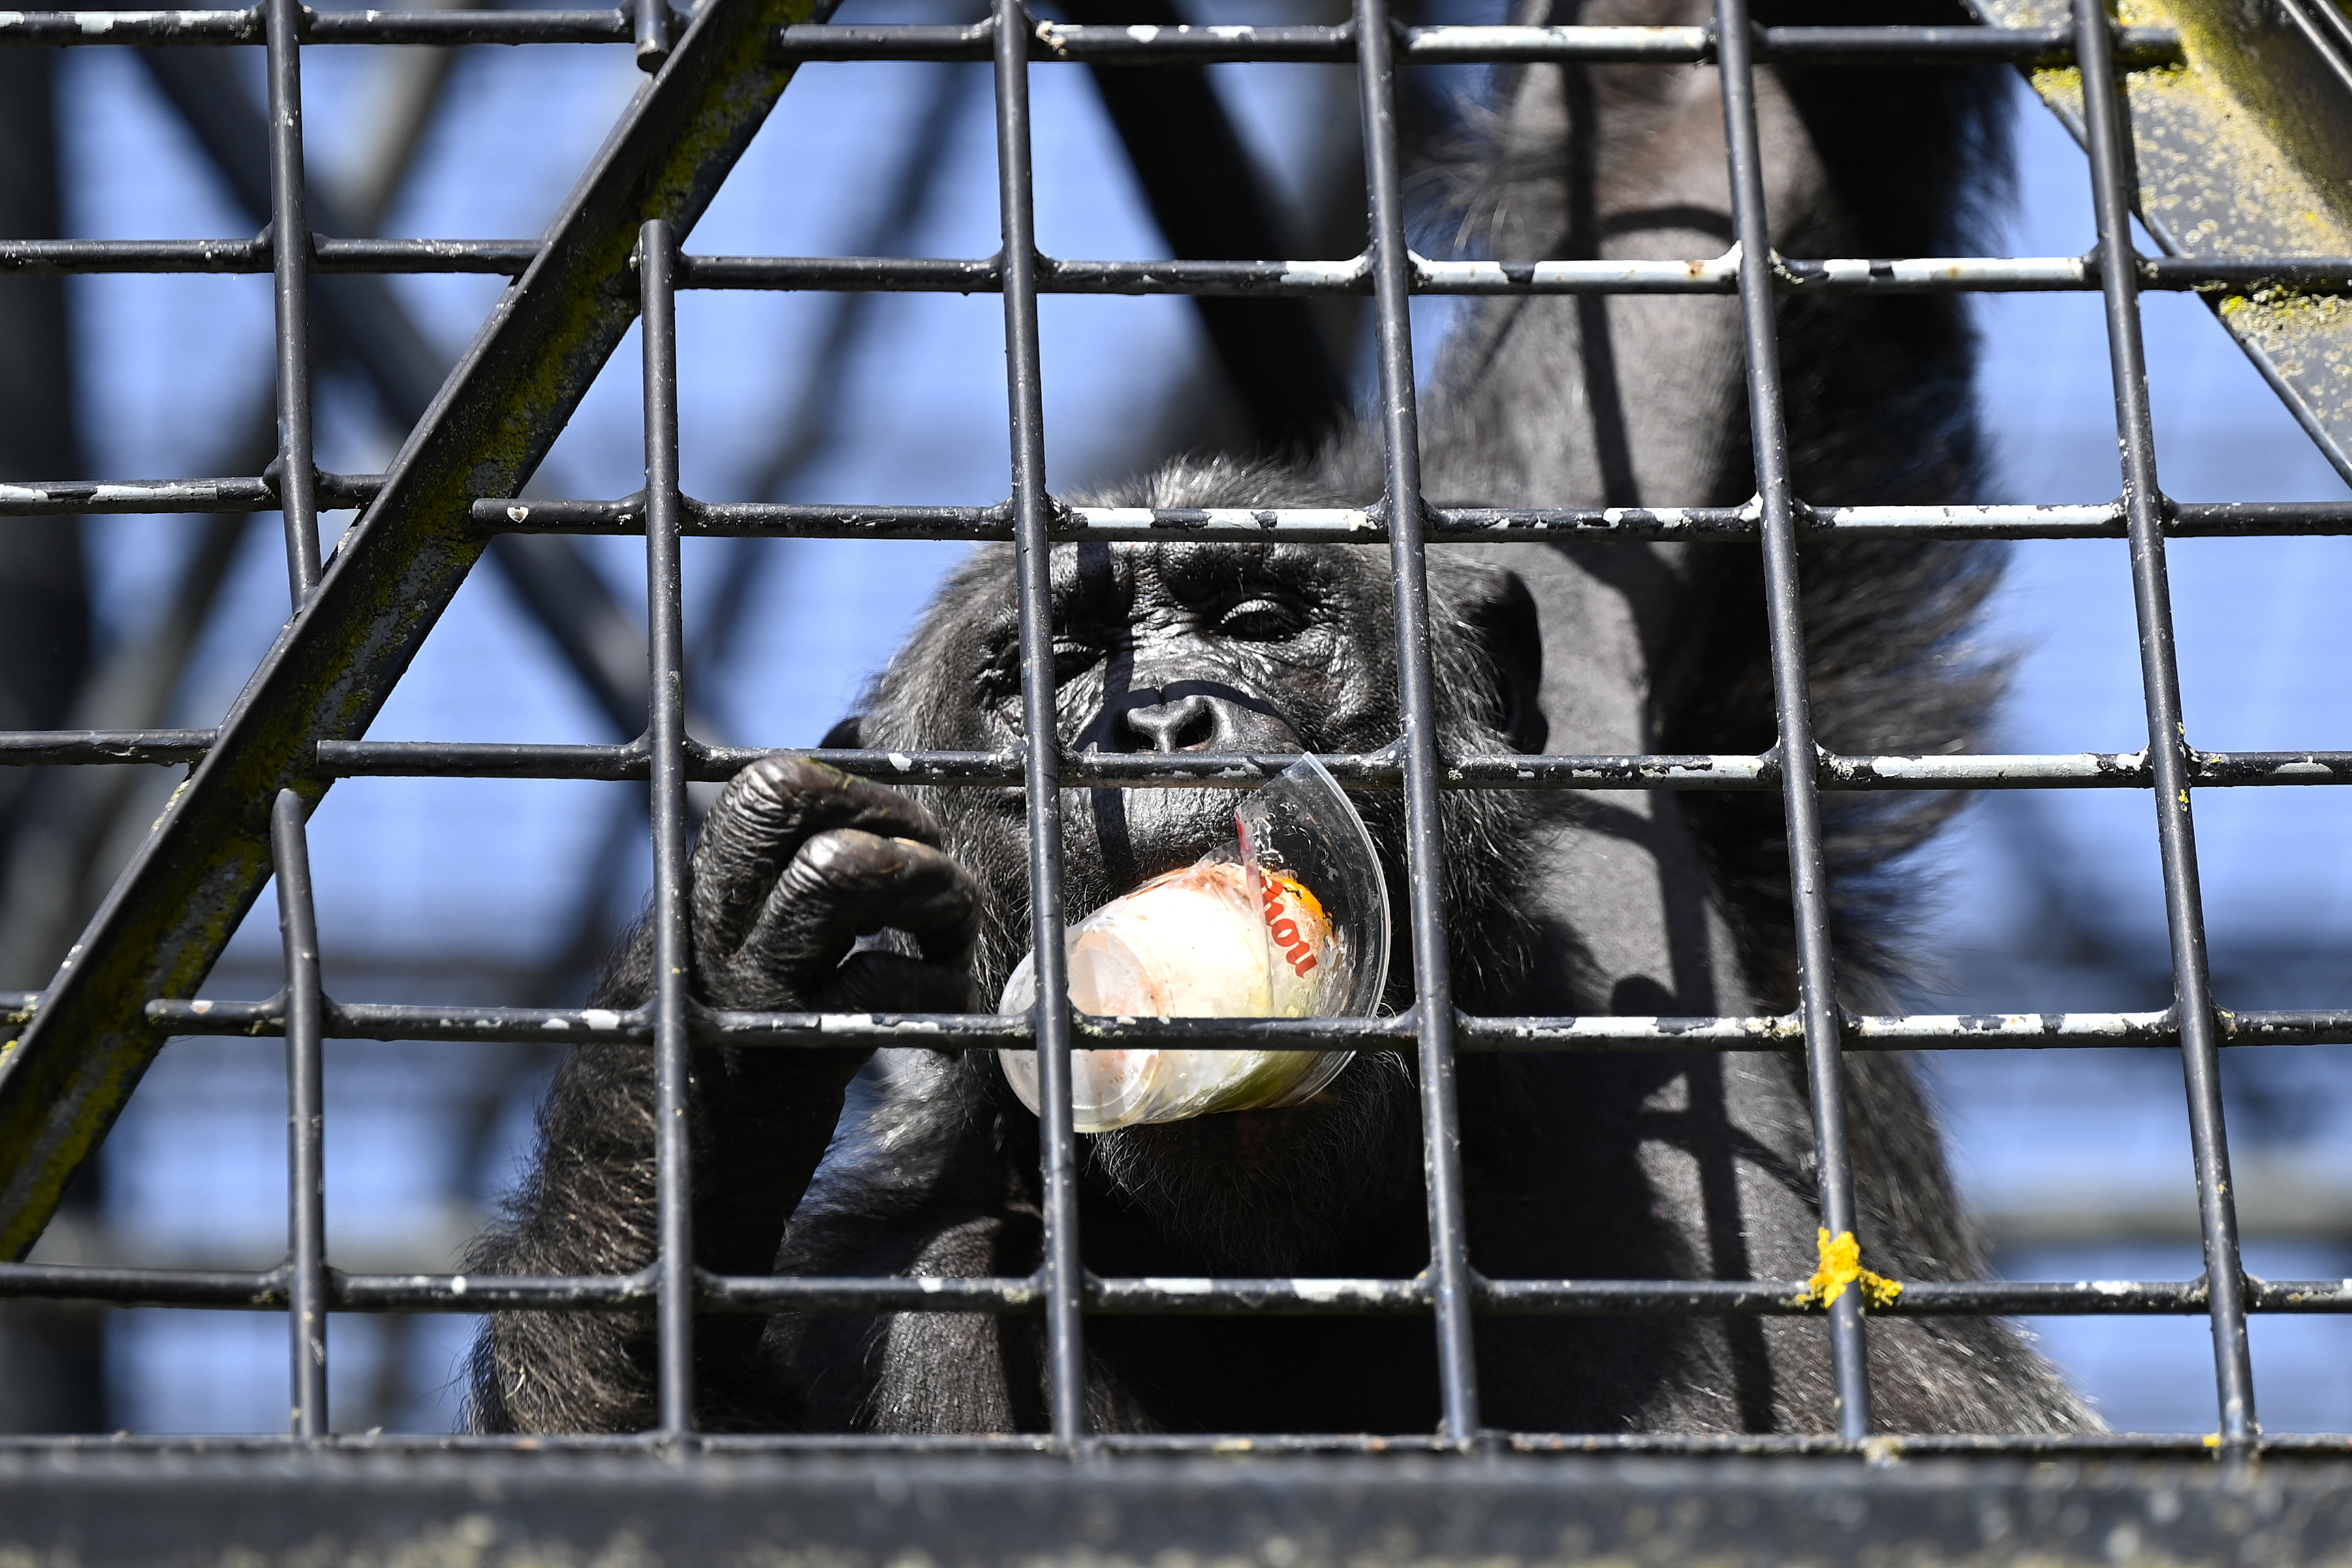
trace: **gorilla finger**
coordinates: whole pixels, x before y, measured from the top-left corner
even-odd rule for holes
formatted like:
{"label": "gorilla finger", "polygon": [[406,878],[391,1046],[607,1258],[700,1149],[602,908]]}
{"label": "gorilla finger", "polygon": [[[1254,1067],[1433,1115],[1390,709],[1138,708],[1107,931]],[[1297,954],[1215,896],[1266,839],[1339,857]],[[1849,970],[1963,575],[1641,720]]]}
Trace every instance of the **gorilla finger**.
{"label": "gorilla finger", "polygon": [[966,961],[977,938],[980,905],[978,886],[961,863],[930,846],[851,829],[837,829],[811,837],[781,875],[756,923],[739,952],[739,957],[792,972],[831,967],[845,954],[855,937],[894,927],[915,938],[925,959],[957,965]]}
{"label": "gorilla finger", "polygon": [[818,992],[817,1005],[823,1011],[974,1013],[987,1010],[986,997],[968,973],[960,967],[928,963],[885,951],[871,950],[852,954]]}
{"label": "gorilla finger", "polygon": [[693,858],[694,913],[698,936],[722,952],[733,951],[751,930],[779,876],[812,835],[844,827],[935,845],[940,831],[928,812],[902,793],[856,778],[806,757],[772,756],[748,765],[727,785],[704,826]]}

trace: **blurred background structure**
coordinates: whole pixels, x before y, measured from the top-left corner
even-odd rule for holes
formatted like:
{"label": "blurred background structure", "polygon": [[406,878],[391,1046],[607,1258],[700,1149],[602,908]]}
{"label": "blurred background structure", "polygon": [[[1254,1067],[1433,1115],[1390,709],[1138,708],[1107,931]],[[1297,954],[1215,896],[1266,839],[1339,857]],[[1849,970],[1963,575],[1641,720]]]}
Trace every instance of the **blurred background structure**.
{"label": "blurred background structure", "polygon": [[[573,1004],[649,884],[638,785],[531,781],[347,779],[311,823],[328,989],[341,1000]],[[679,300],[686,489],[709,499],[992,503],[1007,490],[1000,306],[992,297],[699,292]],[[1039,240],[1056,256],[1352,256],[1363,241],[1349,68],[1259,65],[1161,73],[1163,98],[1114,121],[1087,71],[1034,75]],[[11,522],[0,536],[0,728],[206,726],[218,721],[287,615],[280,541],[268,520],[116,517]],[[273,450],[268,276],[0,277],[0,479],[257,473]],[[306,50],[313,224],[335,235],[535,237],[642,79],[624,47]],[[1946,1053],[1937,1074],[1958,1166],[2013,1277],[2193,1278],[2200,1265],[2178,1052]],[[249,237],[268,212],[256,51],[0,51],[0,236]],[[2007,792],[1978,800],[1934,857],[1941,900],[1922,942],[1914,1002],[1938,1012],[2160,1007],[2170,990],[2153,833],[2143,794]],[[996,248],[994,150],[983,65],[808,65],[692,239],[703,254],[985,256]],[[1192,447],[1278,445],[1365,386],[1353,302],[1273,318],[1231,301],[1049,296],[1043,303],[1050,484],[1062,492]],[[626,740],[644,711],[639,550],[632,541],[508,536],[467,583],[373,731],[380,739]],[[693,726],[709,742],[814,745],[889,654],[962,545],[699,538],[687,542]],[[337,1043],[328,1054],[328,1215],[334,1260],[368,1271],[444,1271],[516,1171],[551,1055],[512,1047]],[[168,1048],[37,1258],[266,1268],[284,1251],[284,1068],[277,1041],[208,1038]],[[2352,590],[2352,540],[2179,541],[2171,547],[2191,742],[2216,750],[2352,747],[2352,621],[2324,607]],[[60,1307],[0,1303],[0,1430],[280,1431],[285,1329],[277,1315]],[[2343,1006],[2352,987],[2352,800],[2341,790],[2209,792],[2200,819],[2218,990],[2225,1007]],[[2124,542],[2021,543],[1987,635],[2019,661],[2000,751],[2137,750],[2145,736]],[[2257,1274],[2352,1276],[2352,1054],[2238,1048],[2224,1057],[2242,1218]],[[1977,295],[1999,471],[1990,500],[2105,501],[2118,486],[2098,296]],[[0,987],[40,987],[179,777],[176,768],[0,770]],[[449,275],[320,279],[321,466],[379,471],[498,297],[500,279]],[[2193,296],[2145,298],[2165,487],[2178,500],[2328,500],[2346,488]],[[2118,1428],[2201,1432],[2213,1425],[2209,1328],[2203,1319],[2099,1318],[2033,1325]],[[448,1430],[470,1319],[338,1316],[331,1326],[338,1429]],[[2252,1349],[2268,1429],[2352,1431],[2352,1320],[2258,1316]],[[2018,201],[1987,253],[2080,255],[2095,238],[2080,152],[2021,86]],[[635,350],[625,347],[540,474],[534,494],[618,497],[641,485]],[[1208,224],[1139,184],[1156,135],[1197,136],[1203,84],[1223,103],[1263,194]],[[268,996],[280,977],[273,908],[264,900],[205,988],[214,996]],[[1457,121],[1460,76],[1416,70],[1418,141],[1430,145]],[[841,20],[951,19],[953,5],[849,0]],[[1327,20],[1320,0],[1257,0],[1248,19]],[[1501,20],[1503,0],[1453,0],[1420,20]],[[1283,373],[1227,378],[1216,351],[1278,361]],[[1132,20],[1138,6],[1067,0],[1073,20]],[[1442,331],[1445,308],[1421,300],[1417,327]]]}

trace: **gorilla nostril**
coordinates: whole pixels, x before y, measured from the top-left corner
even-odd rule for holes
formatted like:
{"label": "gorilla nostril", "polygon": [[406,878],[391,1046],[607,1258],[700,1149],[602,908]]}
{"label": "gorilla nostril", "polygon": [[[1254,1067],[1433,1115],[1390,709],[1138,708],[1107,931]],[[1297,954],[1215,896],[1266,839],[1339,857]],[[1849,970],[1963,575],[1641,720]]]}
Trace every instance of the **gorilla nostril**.
{"label": "gorilla nostril", "polygon": [[1123,716],[1126,724],[1148,748],[1164,753],[1205,748],[1218,737],[1220,727],[1216,706],[1209,697],[1195,694],[1174,701],[1129,709]]}

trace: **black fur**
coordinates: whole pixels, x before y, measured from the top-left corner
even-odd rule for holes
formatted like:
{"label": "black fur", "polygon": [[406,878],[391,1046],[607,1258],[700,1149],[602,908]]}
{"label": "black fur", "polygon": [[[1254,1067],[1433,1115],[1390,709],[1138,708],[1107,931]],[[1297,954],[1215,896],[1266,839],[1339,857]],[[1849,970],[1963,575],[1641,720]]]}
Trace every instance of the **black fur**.
{"label": "black fur", "polygon": [[[1465,1058],[1459,1073],[1473,1264],[1495,1278],[1803,1278],[1812,1268],[1815,1212],[1808,1109],[1791,1058],[1696,1055]],[[1458,999],[1474,1012],[1704,1014],[1785,1009],[1793,998],[1785,844],[1770,795],[1540,796],[1454,792],[1445,797],[1446,903]],[[708,1051],[695,1060],[698,1259],[738,1273],[1024,1275],[1039,1256],[1035,1127],[990,1059],[898,1053],[861,1080],[858,1053]],[[746,772],[715,810],[695,859],[697,992],[721,1006],[984,1006],[1029,941],[1024,826],[1017,792],[879,790],[784,761]],[[1173,545],[1060,548],[1054,561],[1065,743],[1170,750],[1374,750],[1398,730],[1385,553],[1358,548]],[[1444,750],[1756,752],[1774,739],[1755,549],[1596,545],[1431,552],[1441,745]],[[1470,312],[1445,353],[1424,435],[1432,498],[1500,505],[1737,503],[1752,490],[1734,319],[1724,300],[1507,300]],[[1308,1106],[1129,1130],[1086,1140],[1081,1209],[1087,1266],[1103,1274],[1412,1276],[1426,1264],[1416,1091],[1402,1058],[1366,1056]],[[1509,76],[1482,145],[1446,175],[1462,232],[1499,255],[1712,254],[1724,247],[1719,116],[1706,72],[1612,68]],[[1952,254],[1999,174],[1997,77],[1884,70],[1766,78],[1776,242],[1789,255]],[[698,1330],[699,1416],[711,1428],[974,1432],[1044,1426],[1041,1331],[1030,1318],[912,1314],[703,1320]],[[1090,1418],[1104,1430],[1425,1431],[1436,1418],[1433,1347],[1423,1319],[1095,1319],[1087,1322]],[[1507,1429],[1815,1430],[1832,1424],[1825,1335],[1810,1321],[1488,1319],[1478,1329],[1484,1419]],[[1948,300],[1796,296],[1780,312],[1801,493],[1818,501],[1966,500],[1979,465],[1966,317]],[[1979,731],[2000,676],[1966,640],[1999,561],[1977,548],[1901,544],[1805,551],[1808,652],[1822,742],[1839,751],[1952,750]],[[582,1050],[551,1091],[535,1172],[470,1267],[512,1273],[628,1272],[651,1257],[651,1086],[643,1053]],[[985,551],[959,574],[840,740],[894,749],[1000,749],[1017,733],[1010,556]],[[649,1321],[627,1315],[499,1315],[476,1347],[471,1418],[482,1429],[620,1430],[653,1420]],[[2065,1429],[2095,1424],[2046,1365],[2000,1323],[1882,1318],[1870,1330],[1881,1424],[1891,1429]],[[1896,1278],[1968,1278],[1982,1268],[1909,1065],[1868,1054],[1847,1068],[1867,1259]],[[1829,802],[1842,983],[1853,1000],[1888,994],[1916,899],[1900,868],[1951,804],[1846,795]],[[1223,837],[1232,798],[1213,792],[1068,792],[1064,801],[1069,908],[1081,912]],[[1360,429],[1309,462],[1182,462],[1097,498],[1123,505],[1319,504],[1374,496],[1377,453]],[[1790,4],[1764,21],[1949,20],[1928,2]],[[1585,21],[1682,22],[1690,5],[1594,0]],[[1400,802],[1361,797],[1400,892]],[[650,970],[642,940],[615,964],[604,1000],[643,996]],[[850,938],[886,927],[905,934],[851,956]]]}

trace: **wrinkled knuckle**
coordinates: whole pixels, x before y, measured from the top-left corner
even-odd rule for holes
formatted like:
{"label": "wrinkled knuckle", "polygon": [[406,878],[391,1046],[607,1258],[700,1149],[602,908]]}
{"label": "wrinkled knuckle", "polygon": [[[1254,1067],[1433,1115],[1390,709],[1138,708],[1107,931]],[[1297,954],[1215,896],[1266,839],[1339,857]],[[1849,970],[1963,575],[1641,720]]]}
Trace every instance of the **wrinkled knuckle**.
{"label": "wrinkled knuckle", "polygon": [[907,849],[894,840],[854,829],[839,829],[813,836],[801,848],[796,858],[806,875],[821,886],[845,889],[868,886],[902,873],[907,861]]}

